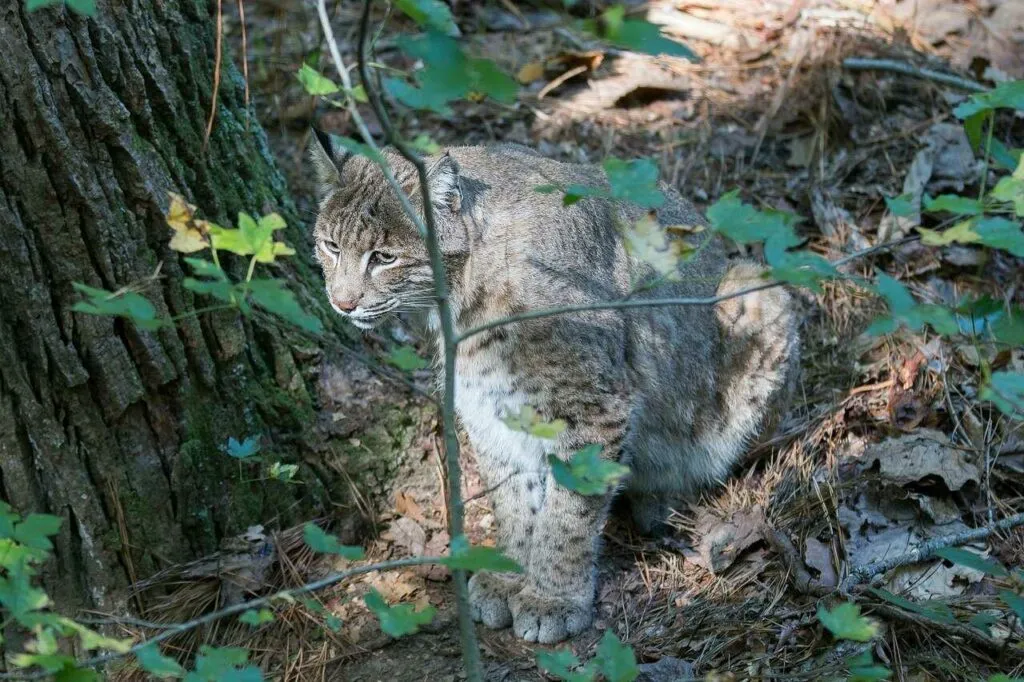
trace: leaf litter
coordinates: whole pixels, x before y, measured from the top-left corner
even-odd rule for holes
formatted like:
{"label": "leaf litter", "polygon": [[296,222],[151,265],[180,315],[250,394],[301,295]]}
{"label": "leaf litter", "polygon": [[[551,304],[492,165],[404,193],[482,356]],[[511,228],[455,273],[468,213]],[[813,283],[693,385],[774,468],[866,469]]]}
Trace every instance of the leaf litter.
{"label": "leaf litter", "polygon": [[[771,443],[757,446],[748,464],[723,486],[677,509],[667,543],[643,537],[616,515],[606,532],[597,621],[635,649],[642,675],[661,667],[696,676],[731,671],[770,680],[774,673],[804,674],[831,660],[832,648],[815,617],[816,600],[791,589],[788,567],[753,529],[766,521],[790,538],[801,561],[826,585],[865,562],[904,553],[923,542],[984,523],[987,514],[1018,510],[1024,471],[1018,466],[1020,425],[978,409],[970,357],[923,330],[869,342],[859,336],[879,311],[863,296],[828,284],[820,295],[799,294],[807,304],[802,384],[790,414]],[[511,74],[532,63],[520,105],[498,109],[476,102],[455,104],[447,121],[426,115],[409,123],[441,146],[502,140],[528,144],[547,156],[576,161],[654,156],[662,179],[702,206],[738,186],[746,200],[815,218],[798,231],[818,252],[834,257],[936,224],[920,212],[926,197],[973,187],[979,171],[948,111],[964,97],[957,90],[891,73],[855,74],[836,68],[842,57],[868,54],[905,60],[908,47],[892,45],[885,21],[909,27],[897,10],[914,3],[804,2],[768,0],[754,17],[737,3],[657,3],[661,10],[736,29],[747,51],[685,38],[706,60],[698,67],[626,53],[600,52],[588,41],[576,45],[540,19],[529,34],[463,31],[473,48],[498,60]],[[341,637],[296,605],[255,634],[242,624],[237,642],[266,641],[258,660],[269,674],[283,673],[280,642],[303,641],[292,653],[309,660],[299,679],[419,679],[452,675],[458,654],[447,575],[412,569],[355,581],[320,596],[327,612],[341,618]],[[366,492],[365,521],[354,525],[371,561],[402,557],[422,544],[424,552],[445,551],[443,486],[438,475],[436,417],[416,424],[394,497]],[[980,263],[962,256],[940,259],[918,244],[864,264],[895,272],[916,297],[971,293],[995,295],[1022,290],[1018,263],[1000,257],[984,264],[984,279],[962,275]],[[992,637],[1007,637],[1013,628],[990,596],[998,587],[971,568],[936,560],[887,572],[882,587],[915,603],[942,597],[961,621],[993,615]],[[969,15],[918,28],[932,50],[957,64],[972,50],[992,79],[1015,73],[1007,53],[977,32],[986,25],[1010,46],[1021,45],[1013,0],[988,0]],[[953,679],[1006,669],[991,666],[992,654],[925,625],[904,623],[883,630],[876,647],[896,656],[907,679],[926,679],[941,661]],[[381,384],[347,367],[323,370],[322,382],[332,395],[322,429],[325,436],[366,442]],[[265,71],[272,97],[254,97],[262,120],[305,125],[315,113],[322,125],[345,133],[346,119],[336,110],[312,110],[290,67]],[[385,598],[439,607],[438,628],[396,642],[384,636],[362,599],[372,586]],[[321,576],[345,560],[326,564],[303,547],[300,527],[272,533],[278,558],[263,579],[265,592]],[[506,632],[479,631],[490,670],[505,680],[536,679],[533,649]],[[473,544],[493,542],[494,522],[475,463],[466,452],[467,531]],[[200,614],[212,602],[195,585],[173,587],[154,617],[180,620],[185,604]],[[967,548],[1018,565],[1024,558],[1024,535],[1018,531]],[[316,43],[316,19],[309,15],[308,37],[287,25],[281,63],[300,63]],[[300,145],[285,126],[270,135],[271,146],[287,160]],[[896,221],[880,198],[905,195],[912,219]],[[592,657],[601,635],[595,631],[571,643],[581,661]],[[999,370],[1024,364],[1020,351],[982,359]],[[536,92],[579,65],[585,68],[537,100]],[[1024,147],[1024,133],[1015,121],[1006,132],[1010,146]],[[274,12],[259,19],[280,33],[282,18]],[[291,179],[299,197],[310,179],[296,172]],[[954,3],[930,0],[928,19]],[[353,10],[342,5],[337,20],[351,23]],[[409,398],[387,395],[384,403],[412,405]],[[382,60],[394,54],[383,38]],[[583,54],[576,63],[558,56]]]}

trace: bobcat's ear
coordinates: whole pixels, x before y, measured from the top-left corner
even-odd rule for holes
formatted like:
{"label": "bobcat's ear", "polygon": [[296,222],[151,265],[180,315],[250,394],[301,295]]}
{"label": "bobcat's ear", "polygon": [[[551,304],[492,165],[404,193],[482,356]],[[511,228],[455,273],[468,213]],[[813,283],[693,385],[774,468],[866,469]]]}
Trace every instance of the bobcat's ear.
{"label": "bobcat's ear", "polygon": [[317,198],[322,200],[341,187],[341,176],[340,171],[345,159],[345,155],[337,158],[333,143],[329,134],[311,126],[311,139],[309,145],[309,153],[313,166],[317,187]]}
{"label": "bobcat's ear", "polygon": [[436,209],[447,209],[456,213],[460,210],[462,198],[457,164],[447,151],[429,167],[427,173],[428,184],[431,196],[431,201]]}

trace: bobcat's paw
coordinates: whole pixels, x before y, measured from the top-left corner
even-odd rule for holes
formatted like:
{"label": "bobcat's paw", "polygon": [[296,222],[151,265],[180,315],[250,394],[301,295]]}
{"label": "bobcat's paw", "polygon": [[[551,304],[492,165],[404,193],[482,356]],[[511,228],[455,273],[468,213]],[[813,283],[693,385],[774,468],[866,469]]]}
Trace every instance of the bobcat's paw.
{"label": "bobcat's paw", "polygon": [[523,583],[523,576],[499,574],[485,572],[473,574],[468,583],[469,598],[472,616],[474,620],[494,629],[507,628],[512,622],[512,616],[509,608],[508,601],[511,596],[522,589]]}
{"label": "bobcat's paw", "polygon": [[585,598],[574,598],[546,595],[529,586],[509,598],[515,634],[527,641],[546,644],[555,643],[580,633],[591,625],[593,617],[593,604],[590,590]]}

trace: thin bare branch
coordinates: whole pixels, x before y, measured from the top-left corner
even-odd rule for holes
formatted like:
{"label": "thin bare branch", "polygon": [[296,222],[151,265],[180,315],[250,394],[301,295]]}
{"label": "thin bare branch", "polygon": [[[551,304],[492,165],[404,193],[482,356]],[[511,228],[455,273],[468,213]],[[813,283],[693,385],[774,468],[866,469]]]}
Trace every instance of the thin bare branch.
{"label": "thin bare branch", "polygon": [[892,569],[925,561],[933,557],[938,549],[958,546],[984,539],[995,532],[1010,529],[1024,524],[1024,513],[1019,513],[1005,518],[993,524],[955,534],[939,537],[924,543],[907,553],[854,568],[842,582],[839,587],[839,593],[846,595],[855,586],[868,582]]}
{"label": "thin bare branch", "polygon": [[884,59],[857,57],[850,57],[843,60],[842,64],[844,68],[851,70],[873,70],[893,72],[933,81],[944,84],[975,92],[983,92],[989,89],[982,84],[970,79],[955,75],[938,71],[925,67],[918,67],[905,62],[889,59]]}
{"label": "thin bare branch", "polygon": [[[430,261],[442,339],[444,363],[444,385],[442,409],[446,467],[449,492],[447,498],[449,535],[453,538],[464,535],[464,503],[461,497],[461,470],[459,462],[459,445],[455,419],[456,359],[459,339],[455,331],[452,312],[450,307],[448,279],[435,222],[435,213],[431,199],[426,165],[413,148],[397,133],[382,103],[380,94],[370,76],[368,67],[367,46],[371,0],[364,0],[358,33],[357,64],[364,91],[378,118],[386,140],[394,146],[404,158],[415,166],[418,177],[425,221],[423,234]],[[483,678],[481,658],[470,608],[466,572],[455,568],[453,576],[464,666],[469,682],[481,682]]]}
{"label": "thin bare branch", "polygon": [[[331,574],[319,580],[294,588],[280,591],[268,596],[254,599],[214,611],[192,620],[176,624],[167,624],[164,631],[153,637],[136,644],[126,653],[114,652],[93,657],[76,663],[77,668],[90,668],[137,653],[141,649],[230,616],[240,614],[251,609],[258,609],[269,605],[276,601],[287,601],[299,596],[327,588],[352,577],[368,573],[421,565],[439,563],[443,557],[415,557],[361,566]],[[36,672],[17,672],[0,674],[0,680],[29,680],[51,678],[53,673],[45,671]]]}

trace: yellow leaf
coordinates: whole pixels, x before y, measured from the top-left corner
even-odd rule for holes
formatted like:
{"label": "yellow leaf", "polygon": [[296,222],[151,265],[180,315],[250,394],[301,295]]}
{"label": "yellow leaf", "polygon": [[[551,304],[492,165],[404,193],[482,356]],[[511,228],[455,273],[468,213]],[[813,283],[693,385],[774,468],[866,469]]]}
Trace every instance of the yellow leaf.
{"label": "yellow leaf", "polygon": [[665,229],[657,223],[654,213],[652,211],[624,233],[625,248],[628,253],[635,258],[646,263],[668,279],[673,279],[678,276],[678,268],[680,260],[687,251],[691,251],[692,247],[680,240],[671,238]]}
{"label": "yellow leaf", "polygon": [[519,69],[516,75],[516,79],[523,84],[528,84],[540,79],[544,76],[545,71],[543,63],[534,61],[527,63]]}
{"label": "yellow leaf", "polygon": [[203,250],[210,245],[207,236],[210,224],[206,221],[194,219],[194,214],[196,207],[188,204],[182,196],[174,193],[169,193],[171,202],[166,218],[168,225],[174,232],[169,245],[173,250],[183,253],[192,253]]}
{"label": "yellow leaf", "polygon": [[980,242],[980,236],[972,229],[974,222],[973,220],[965,220],[958,223],[952,227],[942,232],[919,227],[917,229],[921,235],[921,240],[925,245],[936,246],[944,246],[953,243],[961,243],[966,244]]}
{"label": "yellow leaf", "polygon": [[683,236],[700,233],[705,230],[705,226],[701,225],[686,225],[680,224],[678,225],[667,225],[662,229],[671,234],[678,234]]}
{"label": "yellow leaf", "polygon": [[483,101],[486,97],[485,93],[475,91],[471,91],[466,94],[466,99],[472,102],[478,103]]}

